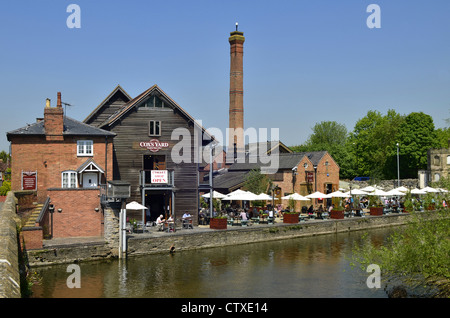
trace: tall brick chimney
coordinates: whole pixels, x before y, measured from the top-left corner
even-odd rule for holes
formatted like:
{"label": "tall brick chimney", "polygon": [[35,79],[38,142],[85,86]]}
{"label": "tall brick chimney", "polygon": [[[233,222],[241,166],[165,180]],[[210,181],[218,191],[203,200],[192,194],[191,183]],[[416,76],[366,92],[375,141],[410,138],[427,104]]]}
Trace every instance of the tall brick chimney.
{"label": "tall brick chimney", "polygon": [[236,31],[231,32],[229,37],[230,49],[230,80],[229,103],[229,126],[230,130],[229,135],[229,139],[228,152],[232,152],[236,149],[237,152],[244,152],[244,135],[243,131],[244,127],[244,121],[243,114],[244,116],[243,99],[243,46],[245,39],[242,32],[238,31],[238,25],[236,22]]}
{"label": "tall brick chimney", "polygon": [[46,140],[51,141],[61,141],[65,138],[63,137],[64,125],[64,114],[61,102],[61,94],[62,93],[58,92],[57,97],[57,107],[51,107],[49,98],[47,99],[46,106],[44,110],[44,126],[45,130]]}

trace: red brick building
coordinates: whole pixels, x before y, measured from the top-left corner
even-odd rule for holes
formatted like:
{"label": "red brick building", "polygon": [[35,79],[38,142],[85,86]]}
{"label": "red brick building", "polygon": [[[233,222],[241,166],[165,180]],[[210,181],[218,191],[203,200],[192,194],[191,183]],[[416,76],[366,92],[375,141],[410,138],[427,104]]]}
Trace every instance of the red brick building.
{"label": "red brick building", "polygon": [[39,203],[43,203],[50,197],[50,206],[54,212],[52,218],[48,218],[48,222],[53,219],[52,224],[36,224],[36,226],[48,227],[53,237],[90,236],[102,236],[103,217],[100,202],[100,184],[105,184],[107,180],[112,180],[112,169],[113,165],[112,154],[114,133],[88,125],[65,116],[61,102],[61,96],[59,92],[57,106],[52,108],[48,99],[44,111],[44,118],[38,118],[35,123],[12,131],[7,133],[7,138],[11,143],[11,187],[12,191],[30,190],[36,194]]}

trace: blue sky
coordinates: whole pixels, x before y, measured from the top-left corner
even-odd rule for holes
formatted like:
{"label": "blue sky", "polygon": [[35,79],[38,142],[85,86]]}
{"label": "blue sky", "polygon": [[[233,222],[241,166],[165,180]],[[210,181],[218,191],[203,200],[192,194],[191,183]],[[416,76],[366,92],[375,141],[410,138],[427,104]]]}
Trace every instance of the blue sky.
{"label": "blue sky", "polygon": [[[67,115],[81,121],[119,84],[133,97],[156,83],[191,115],[202,121],[205,128],[216,127],[225,130],[228,124],[229,58],[228,36],[237,21],[246,38],[244,49],[244,86],[245,128],[280,128],[280,140],[289,145],[302,144],[308,137],[315,122],[334,121],[344,124],[350,132],[357,120],[365,116],[369,110],[377,110],[384,114],[391,108],[402,114],[421,111],[432,116],[436,127],[447,127],[445,119],[450,117],[450,0],[403,0],[391,1],[334,0],[302,1],[231,0],[107,1],[60,1],[5,1],[0,11],[0,87],[1,97],[0,150],[9,150],[5,132],[33,123],[36,117],[42,117],[46,97],[51,98],[54,105],[57,92],[61,90],[63,101],[74,105],[67,108]],[[371,2],[381,7],[381,29],[368,29],[366,8]],[[71,2],[81,7],[81,29],[67,28],[66,21],[71,13],[65,11]]]}

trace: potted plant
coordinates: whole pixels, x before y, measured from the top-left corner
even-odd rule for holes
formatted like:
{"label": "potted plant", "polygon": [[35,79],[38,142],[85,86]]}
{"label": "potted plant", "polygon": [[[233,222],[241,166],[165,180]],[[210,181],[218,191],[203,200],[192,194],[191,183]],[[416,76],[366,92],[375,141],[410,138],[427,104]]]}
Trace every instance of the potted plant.
{"label": "potted plant", "polygon": [[331,210],[330,214],[330,218],[335,219],[344,219],[345,214],[344,213],[344,207],[343,207],[340,205],[338,205]]}
{"label": "potted plant", "polygon": [[290,198],[289,201],[289,211],[283,213],[283,223],[295,224],[299,222],[299,212],[295,212],[295,203],[296,203],[294,199]]}
{"label": "potted plant", "polygon": [[369,203],[370,211],[370,215],[378,216],[383,215],[383,206],[379,197],[377,196],[369,196]]}
{"label": "potted plant", "polygon": [[345,214],[344,213],[344,208],[342,205],[342,199],[338,197],[336,197],[332,199],[333,201],[333,207],[330,213],[330,218],[335,219],[344,219]]}
{"label": "potted plant", "polygon": [[227,229],[227,216],[225,215],[220,215],[210,219],[210,228],[213,229]]}

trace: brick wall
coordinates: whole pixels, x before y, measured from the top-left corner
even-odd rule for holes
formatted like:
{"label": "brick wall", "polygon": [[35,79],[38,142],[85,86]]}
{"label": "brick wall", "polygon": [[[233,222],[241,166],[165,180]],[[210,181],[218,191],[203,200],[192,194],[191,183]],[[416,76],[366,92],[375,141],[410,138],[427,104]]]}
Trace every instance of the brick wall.
{"label": "brick wall", "polygon": [[[49,189],[48,193],[51,199],[51,203],[54,207],[53,220],[53,237],[56,238],[66,237],[103,236],[103,216],[100,204],[100,190],[97,188],[90,188],[88,189]],[[94,211],[97,207],[98,211]],[[61,212],[57,211],[61,208]]]}
{"label": "brick wall", "polygon": [[[306,157],[304,157],[297,166],[297,175],[295,176],[295,180],[293,183],[293,174],[292,170],[283,170],[283,181],[274,181],[274,184],[278,185],[281,189],[281,196],[284,196],[289,193],[295,192],[305,196],[311,192],[311,193],[315,192],[315,183],[314,179],[316,176],[312,162]],[[325,194],[327,189],[327,184],[331,184],[332,191],[337,191],[339,187],[339,167],[331,156],[327,152],[319,162],[317,168],[317,190]],[[308,206],[315,203],[315,199],[310,201],[296,201],[296,210],[299,212],[302,206]],[[308,182],[306,176],[308,172],[312,173],[314,178],[313,178],[312,182]],[[281,203],[283,208],[288,207],[288,200],[282,200]],[[306,170],[305,168],[305,164],[307,164]]]}
{"label": "brick wall", "polygon": [[33,227],[29,228],[22,228],[21,236],[21,241],[25,242],[24,246],[26,250],[33,249],[41,249],[43,246],[43,232],[42,227]]}
{"label": "brick wall", "polygon": [[104,137],[98,138],[88,138],[66,137],[64,141],[56,142],[47,142],[44,137],[32,136],[16,137],[11,144],[11,149],[13,158],[12,163],[12,175],[11,186],[13,191],[21,191],[21,171],[37,171],[37,189],[38,201],[43,202],[47,196],[47,189],[53,187],[61,187],[62,181],[62,172],[68,170],[75,170],[91,157],[77,156],[77,140],[86,139],[93,140],[94,144],[94,161],[103,169],[107,169],[108,179],[112,179],[113,160],[112,159],[112,139],[108,144],[108,166],[105,165],[105,142]]}

